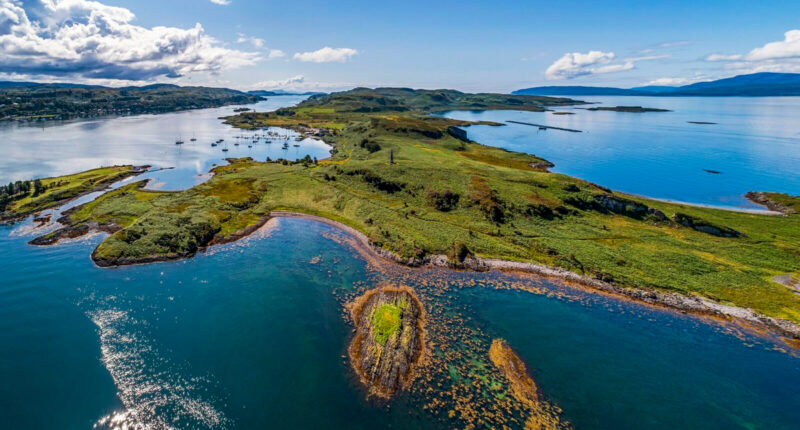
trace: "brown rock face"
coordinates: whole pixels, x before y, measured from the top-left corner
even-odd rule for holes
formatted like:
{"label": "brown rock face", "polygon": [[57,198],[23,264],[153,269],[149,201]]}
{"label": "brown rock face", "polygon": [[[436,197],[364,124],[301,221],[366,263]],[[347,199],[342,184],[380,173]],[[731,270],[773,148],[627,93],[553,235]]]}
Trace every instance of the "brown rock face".
{"label": "brown rock face", "polygon": [[424,355],[425,344],[424,335],[425,314],[422,304],[412,289],[407,287],[384,286],[367,292],[348,306],[357,331],[349,347],[351,365],[372,394],[388,399],[399,390],[408,386],[413,379],[414,370]]}

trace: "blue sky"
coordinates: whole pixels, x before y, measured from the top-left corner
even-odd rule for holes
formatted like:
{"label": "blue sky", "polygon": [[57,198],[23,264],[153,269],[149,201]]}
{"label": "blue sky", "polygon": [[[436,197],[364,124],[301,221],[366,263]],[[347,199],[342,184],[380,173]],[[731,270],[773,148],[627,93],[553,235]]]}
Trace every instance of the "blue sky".
{"label": "blue sky", "polygon": [[628,87],[649,84],[681,84],[758,71],[800,72],[800,2],[698,1],[643,2],[639,1],[375,1],[135,0],[0,0],[0,80],[81,81],[116,85],[155,82],[224,86],[241,89],[276,88],[327,90],[359,86],[396,85],[427,88],[454,88],[471,91],[507,91],[535,85],[603,85]]}

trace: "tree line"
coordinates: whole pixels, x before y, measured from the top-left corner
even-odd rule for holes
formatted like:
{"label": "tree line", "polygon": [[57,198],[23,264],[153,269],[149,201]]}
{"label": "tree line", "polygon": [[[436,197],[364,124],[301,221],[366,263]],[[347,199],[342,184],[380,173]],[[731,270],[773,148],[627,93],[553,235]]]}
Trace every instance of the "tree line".
{"label": "tree line", "polygon": [[3,211],[11,203],[15,201],[20,200],[30,195],[36,197],[42,194],[47,190],[40,179],[36,179],[32,181],[23,181],[9,182],[8,185],[0,185],[0,211]]}

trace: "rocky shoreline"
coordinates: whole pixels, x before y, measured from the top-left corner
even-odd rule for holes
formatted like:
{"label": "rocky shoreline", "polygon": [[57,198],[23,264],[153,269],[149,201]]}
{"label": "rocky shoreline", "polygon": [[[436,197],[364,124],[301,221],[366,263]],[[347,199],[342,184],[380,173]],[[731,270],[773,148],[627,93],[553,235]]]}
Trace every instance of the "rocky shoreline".
{"label": "rocky shoreline", "polygon": [[51,203],[46,206],[30,211],[10,215],[0,212],[0,225],[7,224],[13,224],[26,218],[32,215],[36,216],[46,210],[62,206],[81,197],[89,194],[107,189],[113,184],[144,173],[150,171],[152,166],[148,165],[134,166],[134,170],[121,175],[112,182],[102,183],[93,188],[81,192],[64,199],[58,200]]}
{"label": "rocky shoreline", "polygon": [[[106,260],[96,255],[96,250],[92,252],[91,258],[98,267],[112,267],[178,260],[191,257],[209,245],[232,242],[243,238],[257,230],[271,218],[301,218],[323,223],[350,234],[361,251],[382,260],[410,267],[439,267],[457,270],[468,270],[482,272],[491,270],[526,273],[567,282],[596,292],[600,292],[641,303],[692,314],[722,319],[769,330],[792,341],[788,343],[794,346],[800,338],[800,325],[792,322],[763,315],[750,309],[722,304],[700,296],[692,296],[652,289],[626,287],[566,270],[561,268],[526,262],[484,258],[468,255],[461,261],[454,261],[446,255],[436,254],[426,256],[422,258],[404,258],[388,250],[373,245],[367,236],[354,228],[325,217],[289,211],[272,211],[269,215],[262,218],[259,223],[226,238],[210,240],[207,245],[189,253],[169,255],[156,255],[142,258]],[[35,244],[50,245],[56,243],[48,241]],[[70,234],[79,232],[65,232],[67,237],[74,237]],[[80,230],[85,234],[92,229]],[[107,232],[107,228],[95,228]]]}
{"label": "rocky shoreline", "polygon": [[388,250],[374,246],[364,234],[351,227],[324,217],[284,211],[274,211],[269,214],[273,217],[301,218],[317,221],[334,227],[352,235],[362,250],[375,257],[398,264],[413,267],[440,267],[461,270],[484,271],[494,270],[512,272],[521,272],[566,281],[593,290],[642,303],[702,316],[708,316],[768,329],[782,336],[795,340],[800,339],[800,325],[791,322],[762,315],[749,309],[718,303],[706,298],[654,290],[626,287],[575,273],[561,268],[532,263],[467,256],[463,262],[454,262],[445,255],[429,255],[422,259],[412,258],[404,258]]}
{"label": "rocky shoreline", "polygon": [[425,309],[414,290],[408,287],[397,287],[389,285],[369,290],[347,306],[356,329],[356,333],[348,349],[351,364],[361,380],[368,388],[370,394],[387,399],[393,396],[397,391],[407,388],[414,378],[414,370],[421,362],[425,354]]}

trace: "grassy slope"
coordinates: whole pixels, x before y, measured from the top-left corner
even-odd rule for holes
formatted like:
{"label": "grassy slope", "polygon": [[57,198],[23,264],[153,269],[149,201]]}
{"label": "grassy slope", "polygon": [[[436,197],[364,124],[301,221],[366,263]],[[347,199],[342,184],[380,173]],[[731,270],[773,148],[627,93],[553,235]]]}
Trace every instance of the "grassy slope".
{"label": "grassy slope", "polygon": [[33,192],[25,198],[12,202],[4,214],[3,218],[12,218],[39,211],[62,203],[68,200],[95,189],[109,185],[141,170],[134,166],[113,166],[95,169],[75,174],[40,179],[46,191],[34,197]]}
{"label": "grassy slope", "polygon": [[[465,123],[438,119],[426,119],[414,109],[401,113],[395,110],[364,113],[352,112],[352,100],[335,110],[317,97],[286,114],[244,114],[229,120],[243,127],[335,124],[336,133],[328,139],[336,145],[336,155],[316,166],[288,165],[240,160],[216,169],[216,175],[207,183],[179,193],[136,192],[157,195],[145,202],[151,206],[126,228],[101,243],[96,254],[110,258],[135,258],[159,254],[179,256],[209,230],[223,236],[252,224],[272,210],[285,209],[328,217],[363,231],[376,244],[405,256],[432,254],[462,255],[466,250],[480,256],[541,263],[561,267],[633,287],[650,287],[701,295],[800,323],[800,296],[770,280],[773,275],[800,271],[800,216],[766,216],[679,205],[614,194],[664,212],[668,217],[681,213],[744,233],[741,238],[716,237],[664,219],[619,215],[581,204],[599,195],[610,196],[610,192],[582,180],[529,167],[543,161],[538,158],[462,141],[446,133],[448,125]],[[458,204],[447,213],[436,209],[429,193],[447,191],[460,195]],[[98,200],[92,215],[114,213],[113,206],[125,208],[117,196],[105,196]],[[381,149],[372,153],[362,146],[364,141],[377,143]],[[432,137],[431,129],[439,129],[440,136]],[[390,150],[396,163],[389,164]]]}

